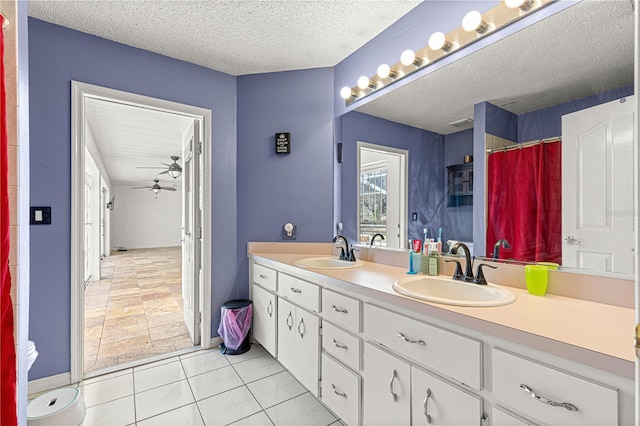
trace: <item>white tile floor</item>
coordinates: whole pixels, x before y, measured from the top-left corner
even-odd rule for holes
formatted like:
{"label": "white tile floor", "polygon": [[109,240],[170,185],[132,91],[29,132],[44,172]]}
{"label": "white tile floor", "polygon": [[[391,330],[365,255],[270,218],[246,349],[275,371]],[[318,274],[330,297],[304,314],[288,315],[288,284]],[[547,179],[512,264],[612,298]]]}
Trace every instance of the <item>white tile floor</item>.
{"label": "white tile floor", "polygon": [[288,372],[259,345],[255,344],[250,351],[242,355],[228,356],[222,355],[217,349],[192,353],[86,380],[79,384],[84,397],[87,409],[84,425],[145,425],[265,425],[269,426],[294,425],[338,426],[343,424],[297,382]]}

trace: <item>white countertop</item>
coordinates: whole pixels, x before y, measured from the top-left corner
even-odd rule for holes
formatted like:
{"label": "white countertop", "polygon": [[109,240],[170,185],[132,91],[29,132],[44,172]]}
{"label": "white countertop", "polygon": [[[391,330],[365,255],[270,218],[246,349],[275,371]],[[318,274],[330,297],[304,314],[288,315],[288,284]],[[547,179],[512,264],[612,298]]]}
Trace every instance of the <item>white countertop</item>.
{"label": "white countertop", "polygon": [[628,378],[634,379],[635,350],[632,343],[635,326],[635,315],[633,309],[549,294],[542,296],[532,296],[526,290],[508,287],[518,298],[513,304],[497,307],[463,307],[425,302],[398,294],[392,288],[392,282],[407,276],[406,269],[365,261],[361,267],[341,270],[302,269],[294,266],[296,260],[319,255],[314,253],[300,254],[254,253],[249,254],[256,260],[265,264],[276,262],[293,268],[300,276],[320,280],[335,286],[462,326],[537,349]]}

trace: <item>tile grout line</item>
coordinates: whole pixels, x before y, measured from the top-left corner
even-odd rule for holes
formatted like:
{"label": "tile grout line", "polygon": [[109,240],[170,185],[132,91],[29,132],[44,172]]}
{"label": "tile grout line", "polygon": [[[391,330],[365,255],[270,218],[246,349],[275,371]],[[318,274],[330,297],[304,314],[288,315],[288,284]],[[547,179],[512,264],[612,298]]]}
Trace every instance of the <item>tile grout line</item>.
{"label": "tile grout line", "polygon": [[[193,398],[194,403],[199,414],[203,424],[206,426],[206,424],[199,405],[192,387],[186,370],[184,366],[180,357],[178,357],[179,362],[185,376],[185,379],[190,390]],[[194,357],[190,357],[188,358],[192,358]]]}

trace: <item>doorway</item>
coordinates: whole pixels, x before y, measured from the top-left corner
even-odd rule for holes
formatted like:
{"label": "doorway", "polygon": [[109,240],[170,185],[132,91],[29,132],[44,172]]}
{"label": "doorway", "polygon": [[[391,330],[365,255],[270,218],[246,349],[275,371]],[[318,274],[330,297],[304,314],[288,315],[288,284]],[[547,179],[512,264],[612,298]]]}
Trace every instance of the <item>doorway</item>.
{"label": "doorway", "polygon": [[[71,370],[72,382],[91,374],[84,362],[99,354],[87,353],[85,344],[97,334],[101,344],[117,343],[105,349],[103,355],[110,359],[90,370],[114,370],[124,363],[128,366],[199,345],[206,349],[211,346],[210,304],[201,302],[210,299],[210,273],[208,262],[200,262],[210,256],[210,212],[202,206],[209,206],[210,146],[210,111],[199,108],[72,81],[72,309]],[[163,332],[176,313],[184,331],[180,339],[165,339],[180,331],[178,322],[171,333]],[[123,353],[117,360],[112,355],[119,343],[120,348],[138,347],[133,354]],[[182,173],[185,152],[189,154],[187,175]],[[184,181],[188,181],[189,194],[183,195]],[[103,306],[85,304],[90,297],[92,303],[107,303]],[[182,260],[188,257],[191,261],[185,266]],[[168,135],[171,143],[161,141]],[[193,227],[185,230],[185,223]]]}
{"label": "doorway", "polygon": [[358,171],[359,175],[358,184],[358,244],[369,244],[373,235],[380,234],[384,237],[380,242],[383,246],[394,248],[405,248],[407,232],[407,171],[408,151],[389,147],[358,142]]}

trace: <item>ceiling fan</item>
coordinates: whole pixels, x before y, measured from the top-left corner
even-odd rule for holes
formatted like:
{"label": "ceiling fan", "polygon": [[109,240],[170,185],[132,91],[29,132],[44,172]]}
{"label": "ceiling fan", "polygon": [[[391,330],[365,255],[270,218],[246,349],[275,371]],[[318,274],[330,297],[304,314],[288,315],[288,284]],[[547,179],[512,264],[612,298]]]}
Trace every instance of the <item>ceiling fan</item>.
{"label": "ceiling fan", "polygon": [[176,188],[172,187],[163,187],[159,185],[159,181],[158,179],[154,179],[154,185],[150,186],[144,186],[132,187],[132,189],[148,189],[157,194],[162,190],[171,191],[176,191]]}
{"label": "ceiling fan", "polygon": [[159,169],[166,169],[158,174],[169,174],[172,178],[176,179],[181,176],[182,172],[182,166],[176,162],[181,158],[177,156],[173,156],[169,157],[174,161],[170,164],[164,163],[160,163],[167,167],[136,167],[142,169],[142,168]]}

